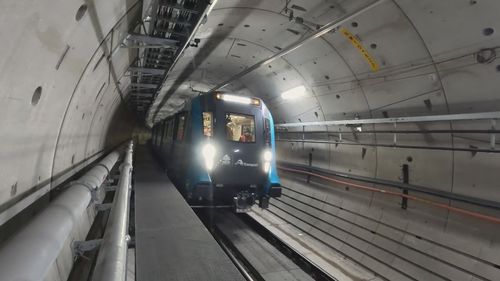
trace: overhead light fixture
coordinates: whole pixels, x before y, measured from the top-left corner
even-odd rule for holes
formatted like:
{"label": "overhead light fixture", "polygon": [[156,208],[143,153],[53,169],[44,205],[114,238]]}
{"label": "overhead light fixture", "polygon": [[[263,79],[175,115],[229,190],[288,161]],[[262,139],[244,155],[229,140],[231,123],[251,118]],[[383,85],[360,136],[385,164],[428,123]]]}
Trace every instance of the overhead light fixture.
{"label": "overhead light fixture", "polygon": [[297,99],[306,95],[306,90],[305,86],[301,85],[290,89],[286,91],[281,94],[281,97],[286,100],[293,100]]}
{"label": "overhead light fixture", "polygon": [[233,95],[223,94],[218,93],[216,96],[217,99],[229,102],[232,102],[246,104],[252,104],[258,106],[260,105],[260,101],[259,99],[246,97]]}

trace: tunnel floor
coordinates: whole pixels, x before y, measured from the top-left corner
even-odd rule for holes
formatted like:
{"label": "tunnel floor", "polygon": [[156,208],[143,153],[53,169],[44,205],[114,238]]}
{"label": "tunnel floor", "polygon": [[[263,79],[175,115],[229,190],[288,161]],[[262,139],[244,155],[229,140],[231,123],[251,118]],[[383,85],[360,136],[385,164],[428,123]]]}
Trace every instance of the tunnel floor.
{"label": "tunnel floor", "polygon": [[153,157],[151,152],[146,146],[138,146],[136,151],[135,174],[135,217],[136,239],[136,280],[145,281],[164,280],[168,275],[168,280],[212,280],[217,281],[228,280],[244,280],[242,276],[186,202]]}

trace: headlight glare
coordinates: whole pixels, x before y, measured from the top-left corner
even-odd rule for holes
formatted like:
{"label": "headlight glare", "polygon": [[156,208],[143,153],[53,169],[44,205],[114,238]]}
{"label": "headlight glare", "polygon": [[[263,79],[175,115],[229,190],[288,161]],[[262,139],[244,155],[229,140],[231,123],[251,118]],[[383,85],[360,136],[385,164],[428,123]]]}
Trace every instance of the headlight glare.
{"label": "headlight glare", "polygon": [[207,142],[202,148],[202,155],[204,159],[206,169],[210,171],[211,170],[213,169],[214,163],[214,159],[216,152],[215,146]]}
{"label": "headlight glare", "polygon": [[264,153],[263,158],[264,156],[264,161],[269,162],[271,161],[273,156],[271,151],[267,150]]}

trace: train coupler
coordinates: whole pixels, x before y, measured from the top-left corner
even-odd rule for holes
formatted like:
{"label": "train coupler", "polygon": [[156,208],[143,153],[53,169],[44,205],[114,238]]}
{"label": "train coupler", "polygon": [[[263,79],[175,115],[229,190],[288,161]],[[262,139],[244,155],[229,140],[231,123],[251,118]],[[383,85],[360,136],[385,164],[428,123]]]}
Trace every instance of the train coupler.
{"label": "train coupler", "polygon": [[249,211],[251,207],[255,204],[255,193],[250,193],[246,191],[242,191],[237,194],[233,199],[236,214],[237,213],[244,213]]}

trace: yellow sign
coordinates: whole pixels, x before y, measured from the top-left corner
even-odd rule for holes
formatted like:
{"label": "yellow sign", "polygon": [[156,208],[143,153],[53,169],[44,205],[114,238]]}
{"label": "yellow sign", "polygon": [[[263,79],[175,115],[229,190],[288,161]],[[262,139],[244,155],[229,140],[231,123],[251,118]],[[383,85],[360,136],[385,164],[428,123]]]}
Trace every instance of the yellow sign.
{"label": "yellow sign", "polygon": [[379,70],[379,66],[377,62],[374,57],[372,57],[357,38],[349,31],[345,28],[341,28],[340,31],[344,37],[346,37],[350,42],[360,53],[370,66],[371,70],[375,72]]}

